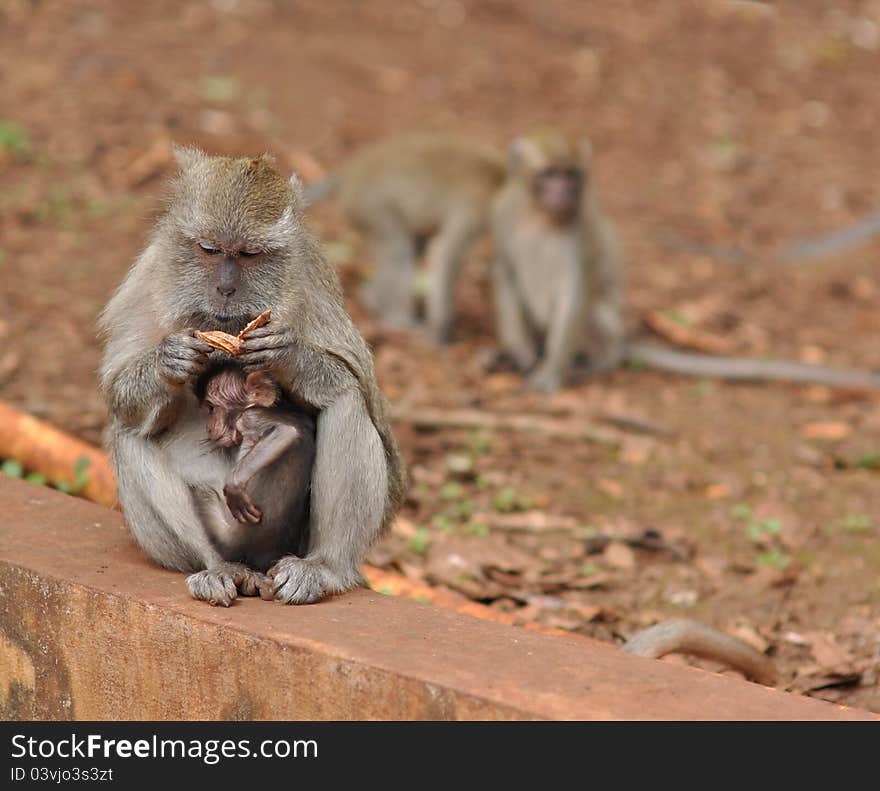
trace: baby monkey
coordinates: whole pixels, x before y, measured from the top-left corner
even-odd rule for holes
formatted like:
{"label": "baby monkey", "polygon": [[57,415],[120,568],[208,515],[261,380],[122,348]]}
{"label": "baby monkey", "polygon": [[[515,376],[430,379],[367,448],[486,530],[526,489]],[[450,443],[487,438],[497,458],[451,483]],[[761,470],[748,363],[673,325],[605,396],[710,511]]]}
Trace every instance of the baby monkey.
{"label": "baby monkey", "polygon": [[[224,485],[223,492],[229,511],[238,522],[256,524],[262,522],[269,528],[282,534],[293,525],[304,529],[308,519],[308,507],[312,467],[315,453],[315,419],[305,412],[280,402],[279,389],[265,372],[256,372],[246,375],[238,365],[226,365],[211,373],[200,383],[197,392],[201,404],[207,411],[206,429],[211,440],[222,448],[238,448],[230,476]],[[297,495],[291,498],[278,498],[277,486],[299,489]]]}

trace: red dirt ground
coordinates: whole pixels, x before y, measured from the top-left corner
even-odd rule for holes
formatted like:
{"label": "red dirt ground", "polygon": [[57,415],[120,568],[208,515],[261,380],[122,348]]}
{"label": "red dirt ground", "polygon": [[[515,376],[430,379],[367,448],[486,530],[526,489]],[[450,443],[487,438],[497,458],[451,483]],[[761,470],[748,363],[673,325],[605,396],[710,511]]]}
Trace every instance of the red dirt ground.
{"label": "red dirt ground", "polygon": [[[597,182],[627,252],[630,329],[640,332],[644,316],[657,310],[721,339],[732,352],[880,368],[880,242],[815,262],[783,265],[767,254],[777,243],[845,225],[880,206],[877,120],[880,116],[880,2],[780,2],[626,3],[431,0],[355,2],[240,0],[108,4],[83,0],[6,0],[0,7],[0,311],[0,398],[95,442],[106,416],[95,382],[99,355],[94,318],[145,240],[170,164],[168,141],[192,142],[218,153],[273,151],[285,168],[329,169],[364,142],[403,129],[452,129],[501,146],[530,124],[548,121],[590,134],[597,154]],[[618,642],[640,626],[671,615],[697,617],[728,629],[779,657],[782,687],[880,711],[880,472],[880,410],[876,396],[783,386],[729,385],[626,370],[548,398],[529,393],[513,375],[482,376],[475,358],[493,340],[484,242],[471,256],[460,294],[458,341],[446,350],[380,328],[352,301],[352,312],[374,347],[381,383],[398,410],[412,413],[431,407],[522,413],[595,428],[608,443],[524,433],[417,428],[402,419],[395,424],[414,482],[401,527],[373,552],[372,560],[533,620]],[[341,270],[348,293],[370,267],[360,244],[330,206],[318,206],[309,218]],[[757,262],[737,266],[682,251],[681,240],[746,247]],[[646,421],[650,434],[606,421],[609,416]]]}

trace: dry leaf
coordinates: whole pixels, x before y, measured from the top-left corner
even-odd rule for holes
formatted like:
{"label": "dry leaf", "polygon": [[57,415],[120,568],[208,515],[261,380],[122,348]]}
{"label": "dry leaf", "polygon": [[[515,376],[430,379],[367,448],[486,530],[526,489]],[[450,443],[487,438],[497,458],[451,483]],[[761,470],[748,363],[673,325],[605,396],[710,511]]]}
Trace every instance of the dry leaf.
{"label": "dry leaf", "polygon": [[393,523],[391,528],[393,533],[407,539],[414,538],[418,530],[413,523],[404,517],[398,516]]}
{"label": "dry leaf", "polygon": [[837,668],[852,662],[852,654],[845,648],[837,643],[833,635],[829,633],[807,632],[803,634],[810,643],[810,651],[816,661],[822,669]]}
{"label": "dry leaf", "polygon": [[540,562],[531,554],[515,547],[500,538],[476,538],[455,536],[430,544],[426,554],[425,575],[429,581],[442,583],[475,599],[492,599],[511,594],[510,589],[495,580],[504,578],[506,585],[515,580],[515,584],[521,584],[520,575],[530,569],[536,569],[536,577],[541,567]]}
{"label": "dry leaf", "polygon": [[0,357],[0,384],[9,380],[15,374],[21,363],[21,357],[20,353],[14,350],[10,350]]}
{"label": "dry leaf", "polygon": [[711,354],[728,354],[735,348],[733,343],[729,340],[713,334],[691,327],[686,327],[659,311],[652,311],[644,316],[644,322],[651,330],[675,344],[684,347]]}
{"label": "dry leaf", "polygon": [[603,553],[603,557],[606,563],[614,568],[630,571],[636,567],[636,559],[635,554],[631,548],[625,544],[616,541],[608,544]]}
{"label": "dry leaf", "polygon": [[803,437],[807,439],[838,440],[846,437],[850,435],[852,431],[851,426],[846,423],[834,421],[821,421],[807,424],[801,427],[800,432]]}
{"label": "dry leaf", "polygon": [[713,580],[719,580],[723,578],[724,573],[727,569],[727,561],[724,557],[714,556],[697,557],[694,562],[694,566],[707,577]]}
{"label": "dry leaf", "polygon": [[639,466],[647,462],[654,446],[654,442],[646,438],[640,438],[626,437],[621,441],[620,459],[623,463],[634,466]]}
{"label": "dry leaf", "polygon": [[769,646],[768,641],[763,638],[754,627],[747,624],[741,624],[730,629],[726,630],[746,643],[754,648],[760,653],[766,653]]}
{"label": "dry leaf", "polygon": [[584,622],[589,622],[599,620],[605,616],[606,612],[603,607],[594,605],[585,604],[570,608],[579,615]]}
{"label": "dry leaf", "polygon": [[704,491],[705,496],[709,499],[721,499],[730,495],[730,489],[728,485],[723,483],[708,485]]}
{"label": "dry leaf", "polygon": [[619,482],[609,479],[600,479],[597,483],[597,488],[609,496],[615,499],[622,499],[623,495],[623,487]]}

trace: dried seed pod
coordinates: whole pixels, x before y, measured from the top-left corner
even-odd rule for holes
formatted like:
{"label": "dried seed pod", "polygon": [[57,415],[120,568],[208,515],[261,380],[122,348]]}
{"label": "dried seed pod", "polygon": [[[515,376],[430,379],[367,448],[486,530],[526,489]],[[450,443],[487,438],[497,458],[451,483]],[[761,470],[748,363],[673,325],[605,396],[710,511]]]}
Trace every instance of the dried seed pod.
{"label": "dried seed pod", "polygon": [[235,356],[241,352],[242,342],[246,334],[267,324],[271,317],[271,311],[267,310],[259,315],[246,325],[236,337],[222,331],[196,331],[194,335],[214,348],[225,352],[230,355]]}
{"label": "dried seed pod", "polygon": [[267,310],[259,315],[246,325],[237,337],[242,340],[248,333],[254,330],[265,326],[271,318],[271,310]]}
{"label": "dried seed pod", "polygon": [[214,348],[225,352],[233,356],[239,354],[241,350],[242,341],[237,337],[221,331],[212,331],[204,332],[196,330],[195,336]]}

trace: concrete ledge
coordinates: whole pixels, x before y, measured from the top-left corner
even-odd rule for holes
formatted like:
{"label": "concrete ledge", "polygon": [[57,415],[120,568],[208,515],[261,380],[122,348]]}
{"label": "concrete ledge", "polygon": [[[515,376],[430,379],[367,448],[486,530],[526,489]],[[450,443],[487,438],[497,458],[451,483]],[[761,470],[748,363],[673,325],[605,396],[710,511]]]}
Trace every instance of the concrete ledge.
{"label": "concrete ledge", "polygon": [[182,575],[154,568],[134,548],[117,512],[0,475],[0,717],[8,719],[432,719],[871,719],[870,715],[696,670],[631,656],[601,643],[539,634],[364,590],[311,606],[293,608],[249,598],[226,610],[190,600]]}

